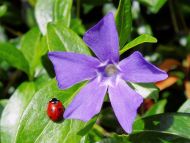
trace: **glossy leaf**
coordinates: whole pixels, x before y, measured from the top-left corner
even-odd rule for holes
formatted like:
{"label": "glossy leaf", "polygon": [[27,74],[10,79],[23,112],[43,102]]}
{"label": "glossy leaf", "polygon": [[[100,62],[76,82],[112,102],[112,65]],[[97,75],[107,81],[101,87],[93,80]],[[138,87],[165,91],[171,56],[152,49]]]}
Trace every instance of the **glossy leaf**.
{"label": "glossy leaf", "polygon": [[1,116],[2,112],[6,105],[8,101],[7,99],[1,99],[0,102],[0,119],[1,121]]}
{"label": "glossy leaf", "polygon": [[9,101],[2,114],[1,122],[0,127],[1,125],[1,142],[4,143],[11,143],[15,142],[16,138],[15,139],[17,132],[18,134],[18,129],[20,125],[20,120],[24,113],[25,109],[28,105],[29,104],[31,99],[35,92],[35,85],[32,83],[23,83],[14,93],[11,97]]}
{"label": "glossy leaf", "polygon": [[126,135],[119,135],[108,138],[103,140],[97,143],[189,143],[189,139],[184,138],[176,135],[175,134],[161,133],[156,132],[152,131],[143,131],[143,132],[132,134],[128,136]]}
{"label": "glossy leaf", "polygon": [[189,143],[190,141],[189,139],[183,137],[170,133],[164,133],[153,131],[144,131],[139,133],[133,134],[132,133],[129,137],[130,143]]}
{"label": "glossy leaf", "polygon": [[83,25],[81,20],[76,18],[74,19],[72,19],[71,22],[70,28],[75,32],[80,35],[84,35],[85,31],[86,31],[84,25]]}
{"label": "glossy leaf", "polygon": [[138,94],[144,97],[142,98],[149,98],[147,97],[154,99],[156,101],[158,98],[159,90],[154,84],[150,83],[128,83],[130,87],[131,86],[137,93],[140,93]]}
{"label": "glossy leaf", "polygon": [[151,116],[152,115],[164,113],[165,106],[167,102],[167,100],[163,99],[165,100],[161,100],[154,104],[144,115],[144,117],[147,116]]}
{"label": "glossy leaf", "polygon": [[46,50],[43,46],[39,45],[41,44],[41,34],[37,27],[34,28],[29,31],[29,32],[24,35],[21,41],[21,50],[27,60],[29,64],[30,70],[30,76],[33,76],[36,68],[40,63],[40,59],[43,54],[45,54]]}
{"label": "glossy leaf", "polygon": [[[3,143],[11,142],[22,143],[31,142],[40,143],[44,142],[45,143],[50,143],[54,142],[59,143],[66,143],[70,142],[74,143],[78,143],[84,134],[91,128],[94,123],[96,119],[90,121],[86,123],[78,120],[65,120],[61,122],[57,123],[50,120],[47,115],[46,111],[48,102],[51,98],[55,97],[62,101],[63,105],[66,107],[81,87],[81,83],[69,89],[64,91],[58,89],[57,85],[55,80],[48,80],[48,84],[46,79],[45,81],[47,84],[34,94],[31,88],[35,85],[31,86],[32,83],[27,83],[27,85],[30,85],[27,89],[26,84],[22,85],[15,93],[4,111],[2,117],[2,123],[1,121],[2,131],[3,135],[2,140]],[[11,119],[13,116],[17,116],[13,123]]]}
{"label": "glossy leaf", "polygon": [[70,21],[70,15],[72,3],[72,0],[63,0],[65,1],[59,0],[38,0],[36,5],[35,12],[35,16],[40,29],[43,34],[45,35],[47,30],[47,25],[49,22],[63,20],[64,22],[64,24],[69,25]]}
{"label": "glossy leaf", "polygon": [[185,139],[190,141],[190,136],[189,138],[190,130],[190,124],[189,122],[190,118],[190,114],[180,113],[170,113],[166,114],[163,114],[151,116],[140,119],[136,121],[135,122],[133,128],[134,126],[134,133],[141,132],[150,132],[159,134],[154,138],[162,138],[158,135],[164,134],[165,135],[174,135],[178,138],[185,138]]}
{"label": "glossy leaf", "polygon": [[120,2],[117,10],[115,20],[116,18],[116,24],[118,32],[119,38],[120,48],[122,49],[124,45],[127,41],[127,39],[129,36],[131,31],[132,23],[131,5],[131,0],[120,0]]}
{"label": "glossy leaf", "polygon": [[123,47],[124,48],[120,50],[120,55],[127,51],[128,50],[140,44],[145,43],[156,43],[157,41],[158,40],[154,37],[148,34],[143,34],[141,35],[130,42]]}
{"label": "glossy leaf", "polygon": [[182,105],[179,109],[178,112],[185,113],[190,113],[190,99],[187,99]]}
{"label": "glossy leaf", "polygon": [[52,11],[53,13],[53,8],[54,0],[38,0],[36,4],[35,10],[35,14],[36,20],[38,24],[39,28],[44,35],[46,34],[46,29],[47,23],[52,21],[53,20],[53,16]]}
{"label": "glossy leaf", "polygon": [[10,65],[11,66],[12,66],[21,70],[27,73],[29,72],[29,66],[27,61],[21,51],[20,52],[17,48],[12,45],[8,43],[0,43],[0,59],[7,61]]}
{"label": "glossy leaf", "polygon": [[62,20],[66,23],[64,24],[68,26],[70,25],[71,13],[72,4],[72,0],[55,0],[53,15],[53,21],[56,22]]}
{"label": "glossy leaf", "polygon": [[55,24],[51,23],[49,24],[48,25],[47,39],[48,47],[49,51],[61,51],[76,52],[86,54],[90,54],[90,52],[88,48],[80,37],[74,32],[73,31],[62,24],[61,23]]}

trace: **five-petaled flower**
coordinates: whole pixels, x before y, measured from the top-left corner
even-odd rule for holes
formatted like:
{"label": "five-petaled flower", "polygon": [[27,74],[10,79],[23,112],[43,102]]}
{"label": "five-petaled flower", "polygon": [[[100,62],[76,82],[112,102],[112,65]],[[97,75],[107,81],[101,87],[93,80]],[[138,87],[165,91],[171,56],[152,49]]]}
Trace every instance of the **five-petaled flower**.
{"label": "five-petaled flower", "polygon": [[90,120],[93,116],[100,112],[104,99],[104,97],[108,89],[109,98],[115,114],[120,124],[124,130],[128,133],[132,133],[132,125],[137,113],[137,109],[143,101],[142,95],[141,96],[128,86],[127,82],[143,83],[156,82],[167,78],[167,74],[150,63],[146,61],[143,57],[139,52],[135,52],[127,58],[124,59],[119,62],[119,45],[118,36],[113,14],[109,13],[93,27],[85,33],[83,39],[95,54],[97,58],[81,54],[74,53],[70,52],[49,52],[49,57],[53,64],[57,79],[59,88],[64,89],[68,88],[82,81],[89,80],[86,86],[82,88],[80,92],[76,96],[70,105],[69,105],[64,114],[64,118],[69,119],[77,119],[81,120],[86,121]]}

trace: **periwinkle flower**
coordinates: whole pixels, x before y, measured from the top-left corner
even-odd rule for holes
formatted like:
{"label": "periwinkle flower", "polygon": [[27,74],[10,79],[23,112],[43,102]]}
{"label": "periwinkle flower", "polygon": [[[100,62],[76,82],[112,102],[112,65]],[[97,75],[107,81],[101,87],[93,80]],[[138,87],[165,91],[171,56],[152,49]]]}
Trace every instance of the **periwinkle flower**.
{"label": "periwinkle flower", "polygon": [[83,39],[95,54],[97,58],[81,54],[74,53],[70,52],[49,52],[49,57],[53,64],[57,79],[59,88],[64,89],[68,88],[82,81],[89,80],[86,86],[82,88],[80,92],[76,96],[70,105],[69,105],[64,114],[64,118],[69,119],[77,119],[85,121],[85,122],[89,120],[95,115],[100,112],[104,99],[105,94],[108,91],[110,101],[113,108],[115,114],[120,124],[124,130],[128,133],[132,133],[132,125],[136,116],[138,108],[143,101],[143,97],[137,93],[132,89],[128,86],[127,82],[144,83],[155,82],[163,80],[167,78],[167,74],[150,63],[146,61],[143,57],[139,52],[135,52],[127,58],[126,58],[119,62],[119,47],[118,34],[117,32],[113,14],[109,13],[93,27],[85,33]]}

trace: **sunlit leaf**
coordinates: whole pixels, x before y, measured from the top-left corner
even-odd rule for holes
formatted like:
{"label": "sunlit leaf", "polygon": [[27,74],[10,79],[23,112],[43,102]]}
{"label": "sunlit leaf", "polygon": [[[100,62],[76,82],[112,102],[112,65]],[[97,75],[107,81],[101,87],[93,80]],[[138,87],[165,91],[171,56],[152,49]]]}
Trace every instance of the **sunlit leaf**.
{"label": "sunlit leaf", "polygon": [[35,16],[40,29],[43,34],[45,35],[47,30],[47,25],[48,23],[53,21],[55,22],[63,20],[65,25],[69,25],[70,21],[70,15],[72,3],[72,0],[63,0],[65,1],[59,0],[38,0],[36,5],[35,12]]}
{"label": "sunlit leaf", "polygon": [[185,113],[190,113],[190,99],[187,99],[178,110],[178,112]]}
{"label": "sunlit leaf", "polygon": [[57,85],[55,80],[45,80],[46,84],[40,90],[35,93],[35,83],[24,83],[19,87],[11,98],[2,115],[1,130],[1,142],[6,143],[14,142],[19,143],[34,143],[32,142],[39,143],[50,143],[54,142],[59,143],[78,143],[81,139],[92,126],[96,120],[96,118],[86,123],[78,120],[65,120],[61,122],[55,122],[51,121],[47,115],[46,111],[47,109],[47,105],[50,99],[54,97],[59,99],[63,104],[66,107],[82,86],[79,84],[69,89],[64,91],[58,89]]}
{"label": "sunlit leaf", "polygon": [[118,32],[120,47],[122,49],[125,43],[126,43],[131,31],[132,22],[131,5],[131,0],[120,0],[117,12],[116,13],[116,18],[115,16],[116,22],[116,24]]}
{"label": "sunlit leaf", "polygon": [[72,4],[72,0],[55,0],[54,7],[53,16],[53,20],[54,22],[58,22],[58,21],[62,20],[66,23],[64,24],[68,26],[70,25],[71,13]]}
{"label": "sunlit leaf", "polygon": [[124,48],[120,50],[120,55],[127,51],[128,50],[140,44],[145,43],[156,43],[157,41],[158,40],[154,37],[148,34],[143,34],[141,35],[130,42],[123,47]]}
{"label": "sunlit leaf", "polygon": [[88,48],[85,44],[83,40],[74,32],[70,29],[65,26],[61,23],[55,24],[52,23],[48,24],[47,40],[48,46],[49,51],[63,51],[74,52],[86,54],[90,54],[90,52]]}
{"label": "sunlit leaf", "polygon": [[158,97],[159,90],[154,84],[150,83],[127,83],[140,95],[144,97],[142,98],[149,98],[147,97],[154,99],[156,101]]}
{"label": "sunlit leaf", "polygon": [[35,92],[35,85],[32,83],[23,83],[15,92],[10,99],[2,114],[1,123],[0,125],[1,129],[0,134],[1,132],[1,142],[4,143],[12,143],[16,141],[16,135],[18,132],[19,124],[20,120],[24,113],[25,109],[28,105],[29,104],[31,99]]}

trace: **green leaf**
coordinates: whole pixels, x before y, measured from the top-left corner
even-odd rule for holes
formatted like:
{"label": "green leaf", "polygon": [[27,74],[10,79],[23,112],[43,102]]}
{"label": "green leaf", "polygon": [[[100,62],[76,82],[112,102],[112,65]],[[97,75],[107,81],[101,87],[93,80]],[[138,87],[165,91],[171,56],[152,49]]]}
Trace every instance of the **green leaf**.
{"label": "green leaf", "polygon": [[143,131],[143,132],[132,134],[129,136],[130,143],[189,143],[190,141],[189,139],[176,135],[174,134],[176,133],[166,133],[168,132],[164,133],[151,131]]}
{"label": "green leaf", "polygon": [[41,44],[41,34],[39,30],[36,27],[32,29],[23,36],[21,42],[21,49],[20,49],[24,55],[27,60],[29,64],[30,70],[30,76],[33,77],[36,67],[40,64],[40,59],[43,54],[45,54],[46,50],[43,46],[39,45]]}
{"label": "green leaf", "polygon": [[62,24],[60,23],[56,24],[50,23],[48,25],[47,39],[48,47],[49,51],[61,51],[76,52],[86,54],[90,54],[90,52],[88,48],[80,37],[74,32],[73,31]]}
{"label": "green leaf", "polygon": [[154,84],[150,83],[128,83],[130,87],[131,87],[138,93],[142,96],[144,97],[142,98],[151,98],[155,100],[156,101],[157,101],[159,93],[159,90]]}
{"label": "green leaf", "polygon": [[162,100],[161,100],[156,103],[145,113],[143,117],[150,116],[152,115],[164,113],[165,106],[167,102],[168,101],[164,99]]}
{"label": "green leaf", "polygon": [[23,83],[14,93],[11,97],[9,101],[2,114],[1,122],[0,127],[1,125],[1,142],[4,143],[10,143],[15,142],[15,137],[18,131],[19,126],[21,117],[23,116],[25,109],[26,108],[35,92],[35,85],[32,83]]}
{"label": "green leaf", "polygon": [[0,17],[4,16],[6,14],[7,10],[7,5],[1,5],[0,8]]}
{"label": "green leaf", "polygon": [[23,52],[20,52],[17,48],[12,45],[8,43],[0,43],[0,59],[7,61],[10,65],[23,71],[27,73],[29,73],[29,66],[27,61],[22,53]]}
{"label": "green leaf", "polygon": [[56,22],[63,20],[65,23],[65,25],[69,26],[70,25],[71,13],[72,4],[72,0],[55,0],[53,15],[53,21]]}
{"label": "green leaf", "polygon": [[157,41],[158,40],[154,37],[148,34],[143,34],[141,35],[130,42],[124,46],[122,50],[120,50],[120,55],[127,51],[128,50],[138,45],[146,42],[149,43],[156,43]]}
{"label": "green leaf", "polygon": [[190,113],[190,99],[187,99],[183,104],[178,110],[178,112],[185,113]]}
{"label": "green leaf", "polygon": [[[3,119],[1,123],[3,136],[1,141],[4,143],[10,142],[19,143],[43,143],[41,142],[50,143],[54,142],[57,143],[78,143],[84,134],[91,128],[94,123],[96,119],[90,121],[86,123],[78,120],[65,120],[61,122],[54,122],[49,119],[46,112],[48,102],[53,97],[57,98],[62,102],[64,106],[68,105],[72,99],[81,88],[83,84],[76,85],[69,89],[64,91],[58,89],[57,84],[55,80],[48,80],[50,81],[44,80],[47,84],[34,94],[31,89],[27,89],[24,85],[20,87],[16,92],[11,98],[11,103],[10,101],[3,113]],[[13,121],[12,123],[13,115],[20,116]],[[14,132],[14,135],[9,132]],[[15,123],[16,122],[19,124],[15,125]]]}
{"label": "green leaf", "polygon": [[131,0],[120,0],[120,1],[116,14],[116,24],[118,32],[120,47],[120,48],[124,48],[123,47],[127,41],[127,39],[129,36],[131,31],[132,23],[131,5]]}
{"label": "green leaf", "polygon": [[6,105],[8,101],[7,99],[1,99],[0,102],[0,119],[1,121],[1,116],[2,112]]}
{"label": "green leaf", "polygon": [[[184,113],[169,113],[165,114],[161,114],[147,117],[140,119],[136,121],[135,122],[133,126],[134,130],[134,134],[139,132],[143,132],[138,134],[142,134],[150,133],[155,134],[154,138],[157,139],[161,138],[162,140],[162,134],[164,138],[167,136],[173,136],[176,138],[181,138],[181,139],[185,138],[185,139],[190,141],[190,135],[189,137],[190,131],[190,121],[189,123],[190,118],[190,114]],[[138,135],[140,136],[142,135]]]}
{"label": "green leaf", "polygon": [[40,30],[45,36],[46,32],[46,29],[47,23],[53,21],[53,13],[52,15],[53,10],[54,0],[38,0],[36,4],[35,10],[35,14],[36,20],[38,24]]}
{"label": "green leaf", "polygon": [[70,23],[70,16],[72,4],[72,0],[38,0],[36,5],[35,12],[35,16],[39,27],[42,33],[45,35],[47,30],[47,25],[48,23],[53,21],[55,22],[63,20],[64,22],[64,24],[69,25]]}
{"label": "green leaf", "polygon": [[86,31],[84,25],[83,25],[81,20],[76,18],[74,19],[72,19],[71,22],[70,28],[75,32],[80,35],[84,35],[85,31]]}
{"label": "green leaf", "polygon": [[[96,143],[132,143],[128,140],[128,136],[124,135],[119,135],[121,136],[117,135],[113,135],[115,136],[105,139],[104,139],[101,141]],[[135,142],[138,143],[140,142]]]}
{"label": "green leaf", "polygon": [[3,42],[7,41],[7,36],[5,32],[5,28],[4,30],[3,26],[0,25],[0,41]]}
{"label": "green leaf", "polygon": [[112,137],[105,139],[97,143],[189,143],[189,139],[184,138],[176,135],[174,134],[162,133],[151,131],[143,131],[143,132],[132,134],[128,135],[130,136],[122,135],[116,135]]}
{"label": "green leaf", "polygon": [[149,8],[151,12],[156,13],[160,10],[161,7],[162,9],[163,5],[168,1],[166,0],[140,0],[138,1],[144,4]]}

